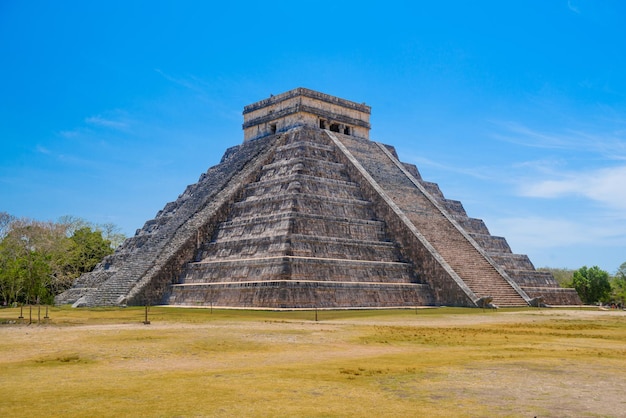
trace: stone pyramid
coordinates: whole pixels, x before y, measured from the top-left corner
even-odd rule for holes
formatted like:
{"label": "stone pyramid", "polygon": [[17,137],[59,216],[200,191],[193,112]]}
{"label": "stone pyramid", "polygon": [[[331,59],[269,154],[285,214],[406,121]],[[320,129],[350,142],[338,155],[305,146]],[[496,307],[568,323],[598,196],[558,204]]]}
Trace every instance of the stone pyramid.
{"label": "stone pyramid", "polygon": [[220,163],[210,169],[124,243],[91,272],[80,277],[72,288],[57,297],[57,302],[83,306],[156,304],[262,308],[325,308],[404,307],[423,305],[484,306],[564,305],[581,304],[574,289],[561,289],[549,273],[537,272],[527,256],[512,253],[504,238],[492,236],[481,220],[468,217],[460,202],[446,199],[436,184],[424,181],[415,166],[400,162],[393,147],[368,140],[370,107],[307,89],[299,88],[244,107],[244,143],[227,150]]}

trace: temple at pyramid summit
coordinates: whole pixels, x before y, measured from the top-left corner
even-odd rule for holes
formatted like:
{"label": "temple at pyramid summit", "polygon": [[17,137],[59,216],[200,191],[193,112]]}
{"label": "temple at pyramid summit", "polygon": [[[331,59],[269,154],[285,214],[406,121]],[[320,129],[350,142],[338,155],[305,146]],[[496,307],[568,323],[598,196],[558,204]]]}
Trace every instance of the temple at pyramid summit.
{"label": "temple at pyramid summit", "polygon": [[416,166],[401,162],[393,146],[369,140],[371,107],[304,88],[298,88],[243,107],[244,143],[226,150],[221,162],[201,175],[197,183],[188,186],[177,199],[169,203],[111,255],[105,258],[93,271],[78,278],[72,288],[57,297],[56,303],[80,306],[170,305],[281,309],[410,307],[427,306],[498,307],[581,304],[575,289],[560,288],[550,273],[537,271],[527,256],[513,253],[503,237],[492,236],[482,220],[469,217],[460,202],[446,198],[437,184],[423,180]]}

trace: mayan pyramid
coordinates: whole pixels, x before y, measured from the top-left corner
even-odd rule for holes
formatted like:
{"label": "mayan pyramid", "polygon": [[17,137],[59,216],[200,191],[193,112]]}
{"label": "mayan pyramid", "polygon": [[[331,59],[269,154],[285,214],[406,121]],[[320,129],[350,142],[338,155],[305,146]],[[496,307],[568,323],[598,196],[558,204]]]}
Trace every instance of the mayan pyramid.
{"label": "mayan pyramid", "polygon": [[262,308],[327,308],[402,307],[432,305],[465,306],[522,306],[539,304],[558,305],[581,304],[575,290],[559,288],[551,274],[537,271],[526,255],[513,254],[505,239],[491,235],[482,220],[468,217],[460,201],[446,199],[436,184],[422,180],[416,166],[400,162],[394,147],[369,140],[371,107],[306,89],[298,88],[244,107],[244,143],[226,151],[221,161],[162,210],[93,270],[78,279],[72,288],[57,297],[57,304],[72,303],[74,307],[154,304]]}

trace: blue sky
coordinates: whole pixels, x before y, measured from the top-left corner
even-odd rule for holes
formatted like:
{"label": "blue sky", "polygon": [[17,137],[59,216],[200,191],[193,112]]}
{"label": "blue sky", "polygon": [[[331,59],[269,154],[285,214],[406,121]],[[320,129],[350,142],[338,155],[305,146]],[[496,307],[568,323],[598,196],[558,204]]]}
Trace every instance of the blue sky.
{"label": "blue sky", "polygon": [[528,254],[536,266],[575,268],[596,265],[613,273],[626,258],[626,2],[578,0],[380,2],[348,1],[287,2],[121,1],[4,1],[0,1],[0,210],[19,216],[51,221],[70,214],[97,223],[114,222],[129,236],[220,159],[226,148],[242,142],[242,106],[297,87],[305,87],[373,106],[371,139],[396,146],[402,161],[416,163],[424,179],[438,183],[447,198],[461,200],[470,216],[483,219],[492,233],[506,237],[514,252]]}

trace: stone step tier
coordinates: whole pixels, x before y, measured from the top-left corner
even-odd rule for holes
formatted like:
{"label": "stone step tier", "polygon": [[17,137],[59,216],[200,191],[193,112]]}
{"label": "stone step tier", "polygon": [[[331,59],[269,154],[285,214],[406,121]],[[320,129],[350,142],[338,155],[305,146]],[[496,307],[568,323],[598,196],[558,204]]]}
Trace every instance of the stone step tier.
{"label": "stone step tier", "polygon": [[296,157],[283,160],[279,160],[264,166],[262,175],[259,180],[263,181],[294,174],[301,174],[333,180],[345,181],[347,177],[345,171],[345,167],[343,164],[303,157]]}
{"label": "stone step tier", "polygon": [[336,217],[342,217],[350,219],[362,219],[369,220],[373,219],[371,202],[365,200],[347,199],[323,196],[310,195],[298,193],[294,193],[287,195],[275,195],[266,197],[252,201],[243,201],[233,204],[231,216],[235,219],[241,217],[245,218],[255,216],[265,216],[283,212],[289,212],[297,208],[299,212],[307,214],[327,214]]}
{"label": "stone step tier", "polygon": [[398,248],[395,243],[380,241],[369,241],[347,238],[330,237],[296,234],[262,237],[256,237],[245,239],[217,241],[206,245],[200,258],[207,261],[248,258],[271,257],[283,255],[290,255],[306,257],[321,257],[325,258],[380,261],[395,260],[398,256]]}
{"label": "stone step tier", "polygon": [[190,263],[180,279],[179,284],[257,281],[278,279],[283,280],[306,280],[324,282],[358,282],[405,283],[403,284],[417,283],[411,264],[400,262],[392,262],[353,260],[291,256],[272,257],[243,259]]}
{"label": "stone step tier", "polygon": [[506,270],[508,275],[532,298],[541,298],[542,302],[547,305],[581,305],[579,296],[575,289],[571,288],[561,288],[556,281],[551,273],[532,269],[525,269],[511,268]]}
{"label": "stone step tier", "polygon": [[265,197],[271,195],[297,192],[301,193],[327,196],[331,196],[350,199],[358,193],[358,187],[356,183],[334,179],[327,179],[299,173],[291,173],[285,175],[275,176],[268,180],[261,180],[246,187],[246,196],[245,200],[249,201]]}
{"label": "stone step tier", "polygon": [[[428,286],[423,284],[400,284],[353,282],[280,281],[280,280],[233,283],[224,283],[189,285],[173,285],[170,304],[186,306],[202,306],[283,309],[346,308],[356,308],[413,307],[430,305],[433,303]],[[357,300],[358,306],[354,305]]]}
{"label": "stone step tier", "polygon": [[[297,257],[276,257],[269,258],[193,263],[189,267],[181,283],[172,287],[172,294],[168,303],[177,305],[234,306],[240,307],[261,306],[272,308],[343,307],[354,307],[354,299],[359,300],[359,306],[366,307],[422,306],[434,303],[429,286],[413,282],[412,266],[406,263],[374,262]],[[276,297],[276,292],[284,293],[279,302]]]}
{"label": "stone step tier", "polygon": [[270,215],[241,217],[234,220],[223,222],[215,236],[214,241],[234,240],[252,236],[259,237],[272,236],[277,234],[286,234],[291,231],[296,234],[317,235],[329,237],[345,237],[349,236],[355,239],[367,241],[382,241],[386,239],[383,222],[379,221],[311,214],[293,211],[289,211]]}

